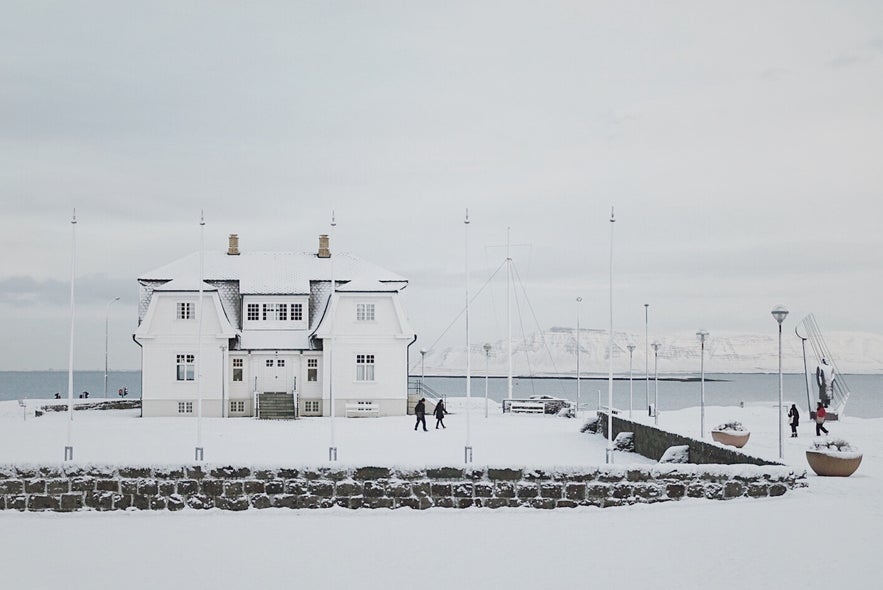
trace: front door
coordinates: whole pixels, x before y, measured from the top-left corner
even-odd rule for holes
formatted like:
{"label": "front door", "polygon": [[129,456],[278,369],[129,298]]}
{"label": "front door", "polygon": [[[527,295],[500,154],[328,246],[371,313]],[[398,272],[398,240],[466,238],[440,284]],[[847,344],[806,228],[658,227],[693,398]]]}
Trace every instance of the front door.
{"label": "front door", "polygon": [[288,365],[290,361],[288,359],[276,358],[265,359],[264,365],[262,391],[266,393],[290,393],[292,386],[290,382]]}

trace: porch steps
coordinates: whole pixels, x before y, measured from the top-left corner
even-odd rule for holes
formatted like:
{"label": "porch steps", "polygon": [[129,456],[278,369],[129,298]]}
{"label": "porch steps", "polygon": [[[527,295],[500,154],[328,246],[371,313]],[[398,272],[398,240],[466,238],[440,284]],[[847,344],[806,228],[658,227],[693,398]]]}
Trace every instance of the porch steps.
{"label": "porch steps", "polygon": [[285,393],[262,393],[258,395],[259,419],[275,420],[296,419],[296,414],[293,395]]}

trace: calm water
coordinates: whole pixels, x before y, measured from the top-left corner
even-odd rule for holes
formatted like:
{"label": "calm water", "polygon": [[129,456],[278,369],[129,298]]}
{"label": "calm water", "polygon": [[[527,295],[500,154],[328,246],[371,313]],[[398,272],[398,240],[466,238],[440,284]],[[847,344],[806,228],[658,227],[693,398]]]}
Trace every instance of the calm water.
{"label": "calm water", "polygon": [[[9,400],[25,398],[52,398],[57,391],[63,398],[67,398],[68,386],[68,371],[0,371],[0,400]],[[141,397],[141,371],[109,371],[108,376],[108,397],[118,398],[118,390],[124,387],[128,389],[128,398]],[[89,398],[104,398],[104,371],[75,371],[73,377],[73,394],[75,398],[85,391],[89,392]]]}
{"label": "calm water", "polygon": [[[778,374],[707,374],[705,385],[705,405],[728,405],[766,403],[776,404],[778,400]],[[883,418],[883,375],[844,375],[851,392],[846,406],[845,415],[867,418]],[[679,409],[699,405],[701,387],[699,381],[664,380],[659,378],[659,411]],[[513,383],[513,397],[519,398],[543,394],[577,400],[577,384],[575,379],[538,379],[514,378]],[[592,410],[597,409],[600,389],[602,405],[607,406],[608,384],[606,379],[580,379],[580,409]],[[804,375],[783,375],[783,399],[789,403],[796,403],[801,410],[807,409],[807,397]],[[465,396],[465,377],[426,377],[425,384],[442,395]],[[647,386],[643,375],[633,381],[633,406],[635,410],[647,408]],[[629,380],[614,380],[614,406],[623,409],[629,408]],[[488,381],[488,397],[499,402],[507,396],[507,379],[490,377]],[[485,377],[474,376],[471,380],[471,396],[484,398]],[[649,402],[654,402],[654,382],[651,375],[649,386]],[[817,393],[812,388],[810,392],[813,401]]]}
{"label": "calm water", "polygon": [[[778,398],[778,376],[774,374],[710,374],[706,376],[705,395],[706,405],[735,405],[740,403],[775,403]],[[51,398],[56,391],[67,397],[67,371],[32,371],[12,372],[0,371],[0,401],[27,398]],[[846,415],[867,418],[883,418],[883,375],[846,375],[845,379],[852,391],[846,407]],[[538,379],[516,378],[513,382],[513,397],[522,397],[543,394],[577,400],[577,384],[575,379]],[[661,411],[699,405],[700,383],[696,381],[659,380],[659,406]],[[600,389],[602,405],[607,405],[607,379],[580,379],[580,408],[590,410],[597,408]],[[118,388],[128,387],[129,397],[140,397],[141,371],[111,371],[108,376],[108,397],[117,397]],[[104,371],[75,371],[74,376],[74,396],[88,390],[91,398],[102,398],[104,389]],[[803,375],[784,375],[784,401],[797,404],[801,411],[807,407],[806,387]],[[465,377],[426,377],[425,384],[442,395],[465,396]],[[625,409],[629,408],[629,381],[614,380],[614,406]],[[633,381],[633,403],[636,410],[646,408],[647,388],[642,375]],[[499,402],[507,396],[506,378],[492,378],[488,379],[488,397]],[[484,397],[485,379],[476,375],[471,381],[471,394],[476,397]],[[652,404],[654,394],[654,383],[651,377],[649,385],[649,398]],[[810,394],[815,399],[815,390]]]}

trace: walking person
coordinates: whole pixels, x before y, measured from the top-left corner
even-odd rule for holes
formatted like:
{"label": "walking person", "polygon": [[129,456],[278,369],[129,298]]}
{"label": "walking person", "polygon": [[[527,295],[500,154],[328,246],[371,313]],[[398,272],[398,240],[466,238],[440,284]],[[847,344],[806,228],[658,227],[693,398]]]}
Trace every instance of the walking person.
{"label": "walking person", "polygon": [[816,436],[821,436],[821,432],[824,432],[827,436],[828,432],[824,425],[826,415],[826,411],[823,403],[819,400],[816,412]]}
{"label": "walking person", "polygon": [[425,398],[421,398],[419,402],[415,405],[416,423],[414,429],[416,431],[422,422],[423,430],[427,431],[425,416]]}
{"label": "walking person", "polygon": [[444,416],[447,412],[445,408],[443,400],[439,400],[436,405],[434,410],[434,414],[437,420],[435,428],[438,429],[440,424],[443,429],[447,428],[446,427],[443,422]]}
{"label": "walking person", "polygon": [[796,404],[792,404],[791,408],[789,409],[788,416],[790,418],[791,436],[796,438],[798,436],[797,431],[800,416]]}

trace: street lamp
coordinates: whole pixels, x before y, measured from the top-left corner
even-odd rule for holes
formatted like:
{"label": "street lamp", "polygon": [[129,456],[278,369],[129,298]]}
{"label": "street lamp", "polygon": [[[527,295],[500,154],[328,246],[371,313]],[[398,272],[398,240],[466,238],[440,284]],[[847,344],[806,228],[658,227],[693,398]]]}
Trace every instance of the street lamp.
{"label": "street lamp", "polygon": [[108,368],[108,342],[109,320],[109,311],[112,304],[120,299],[118,295],[107,304],[106,312],[105,335],[105,360],[104,383],[104,398],[107,398]]}
{"label": "street lamp", "polygon": [[778,324],[778,374],[779,378],[778,415],[778,430],[779,460],[783,459],[783,418],[782,414],[783,396],[782,352],[782,323],[790,312],[782,305],[777,305],[772,309],[771,314]]}
{"label": "street lamp", "polygon": [[701,372],[700,405],[700,438],[704,438],[704,357],[705,341],[709,334],[706,330],[699,330],[696,334],[699,338],[701,346],[701,358],[700,362]]}
{"label": "street lamp", "polygon": [[654,425],[658,427],[658,355],[658,351],[661,346],[659,342],[654,341],[651,345],[654,351],[654,386],[655,390],[654,397]]}
{"label": "street lamp", "polygon": [[646,386],[645,391],[645,407],[649,407],[649,342],[648,331],[649,303],[644,303],[645,311],[645,382]]}
{"label": "street lamp", "polygon": [[488,418],[488,386],[489,364],[489,357],[492,347],[489,343],[485,343],[483,346],[486,356],[485,386],[485,418]]}
{"label": "street lamp", "polygon": [[578,417],[580,402],[581,392],[580,388],[581,384],[580,377],[580,313],[579,313],[582,297],[576,297],[577,306],[576,329],[576,392],[577,402],[575,414]]}
{"label": "street lamp", "polygon": [[634,344],[630,343],[627,346],[629,353],[629,380],[630,390],[629,419],[632,420],[633,402],[633,377],[632,364],[633,352],[636,347]]}

